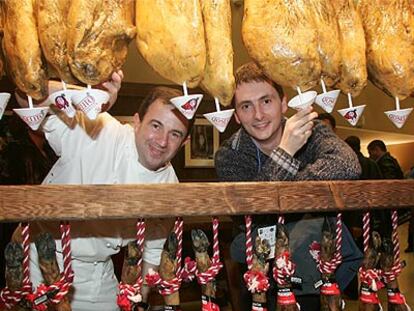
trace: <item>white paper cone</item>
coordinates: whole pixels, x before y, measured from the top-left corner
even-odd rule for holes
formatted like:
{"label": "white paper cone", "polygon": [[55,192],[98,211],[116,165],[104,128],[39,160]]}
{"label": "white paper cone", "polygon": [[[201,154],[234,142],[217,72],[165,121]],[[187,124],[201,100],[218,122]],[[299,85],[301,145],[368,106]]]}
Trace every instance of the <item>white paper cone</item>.
{"label": "white paper cone", "polygon": [[222,133],[224,132],[234,112],[234,109],[230,109],[228,110],[219,111],[203,114],[203,115],[210,123],[214,125],[219,132]]}
{"label": "white paper cone", "polygon": [[33,130],[37,130],[46,116],[49,109],[49,107],[35,107],[33,108],[21,108],[13,109],[14,112],[18,114],[21,119]]}
{"label": "white paper cone", "polygon": [[11,96],[9,93],[0,93],[0,121],[6,108],[8,102]]}
{"label": "white paper cone", "polygon": [[67,116],[71,118],[75,116],[76,112],[76,111],[72,104],[72,97],[75,91],[73,90],[63,90],[56,92],[52,93],[49,97],[49,101],[50,103],[55,105],[58,109],[64,112]]}
{"label": "white paper cone", "polygon": [[173,98],[170,100],[173,105],[188,119],[192,119],[194,116],[196,111],[200,104],[203,97],[203,95],[201,94],[193,94],[191,95],[186,95]]}
{"label": "white paper cone", "polygon": [[413,108],[406,108],[408,109],[404,109],[389,111],[384,112],[387,116],[393,123],[397,128],[402,128],[411,112],[412,112]]}
{"label": "white paper cone", "polygon": [[351,107],[347,108],[338,110],[339,113],[353,126],[355,126],[358,122],[363,112],[366,105],[363,105],[359,106]]}
{"label": "white paper cone", "polygon": [[101,106],[109,101],[109,94],[104,91],[96,89],[87,89],[80,91],[74,91],[72,96],[72,100],[73,104],[77,107],[84,113],[85,113],[90,120],[95,120],[101,111]]}
{"label": "white paper cone", "polygon": [[340,91],[341,90],[333,90],[328,92],[320,94],[316,97],[315,102],[317,104],[325,111],[328,113],[331,113],[337,101]]}
{"label": "white paper cone", "polygon": [[288,106],[289,107],[294,109],[298,111],[302,110],[308,107],[313,104],[317,95],[317,91],[308,91],[294,97],[289,101]]}

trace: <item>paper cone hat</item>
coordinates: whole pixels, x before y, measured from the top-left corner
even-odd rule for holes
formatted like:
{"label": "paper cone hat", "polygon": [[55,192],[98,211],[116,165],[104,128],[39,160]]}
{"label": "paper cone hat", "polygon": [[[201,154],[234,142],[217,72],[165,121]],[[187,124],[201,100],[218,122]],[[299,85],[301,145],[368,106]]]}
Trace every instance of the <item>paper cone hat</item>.
{"label": "paper cone hat", "polygon": [[234,112],[234,109],[230,109],[228,110],[218,111],[204,114],[203,116],[212,124],[216,127],[219,132],[222,133],[224,132]]}
{"label": "paper cone hat", "polygon": [[0,93],[0,121],[6,108],[8,102],[11,96],[9,93]]}
{"label": "paper cone hat", "polygon": [[292,108],[299,111],[308,107],[313,104],[317,95],[317,91],[308,91],[301,94],[302,95],[297,95],[290,100],[288,104],[288,107]]}
{"label": "paper cone hat", "polygon": [[101,111],[101,106],[109,101],[109,95],[107,92],[97,89],[87,89],[85,90],[77,91],[73,91],[72,100],[75,106],[79,108],[83,113],[85,113],[90,120],[94,120],[98,115]]}
{"label": "paper cone hat", "polygon": [[363,112],[366,105],[363,105],[359,106],[351,107],[339,110],[337,111],[353,126],[355,126],[358,122]]}
{"label": "paper cone hat", "polygon": [[387,116],[393,123],[397,128],[402,128],[411,112],[412,112],[413,108],[406,108],[408,109],[404,109],[389,111],[384,112]]}
{"label": "paper cone hat", "polygon": [[170,99],[171,103],[188,119],[192,119],[194,116],[196,111],[200,104],[203,97],[203,95],[201,94],[193,94],[191,95],[186,95],[177,97]]}
{"label": "paper cone hat", "polygon": [[49,107],[35,107],[33,108],[21,108],[13,109],[14,112],[18,114],[21,119],[33,130],[37,130],[46,116],[49,109]]}
{"label": "paper cone hat", "polygon": [[317,104],[325,111],[328,113],[332,112],[335,105],[339,96],[340,90],[333,90],[328,92],[320,94],[316,97],[315,102]]}

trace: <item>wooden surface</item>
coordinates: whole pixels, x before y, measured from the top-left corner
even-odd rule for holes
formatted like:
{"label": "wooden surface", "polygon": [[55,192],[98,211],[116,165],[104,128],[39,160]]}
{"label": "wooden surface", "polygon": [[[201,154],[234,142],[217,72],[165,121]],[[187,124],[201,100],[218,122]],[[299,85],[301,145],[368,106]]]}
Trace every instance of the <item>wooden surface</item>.
{"label": "wooden surface", "polygon": [[282,213],[346,210],[414,207],[414,180],[377,180],[375,181],[328,181],[237,183],[192,183],[145,185],[88,185],[18,186],[0,186],[0,221],[102,219],[172,216],[196,216],[219,215]]}

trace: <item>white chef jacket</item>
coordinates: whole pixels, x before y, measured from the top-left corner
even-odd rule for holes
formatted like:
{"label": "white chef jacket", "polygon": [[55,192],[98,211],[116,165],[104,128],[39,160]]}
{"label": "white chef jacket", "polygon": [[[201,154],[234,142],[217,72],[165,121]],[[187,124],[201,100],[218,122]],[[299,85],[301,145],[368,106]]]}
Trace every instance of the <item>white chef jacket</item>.
{"label": "white chef jacket", "polygon": [[[122,125],[107,113],[103,113],[94,121],[90,121],[79,112],[73,120],[61,119],[55,115],[49,116],[43,126],[47,140],[56,153],[60,157],[44,180],[42,184],[126,184],[149,183],[174,183],[179,182],[171,163],[156,171],[148,170],[139,163],[133,128],[129,125]],[[125,245],[135,237],[135,220],[106,220],[98,221],[72,222],[71,229],[72,266],[75,275],[71,300],[72,309],[88,311],[119,310],[116,304],[117,282],[110,256],[119,252],[121,246]],[[144,260],[153,264],[159,264],[161,251],[172,221],[162,221],[156,220],[147,223]],[[55,222],[33,224],[33,232],[39,230],[51,232],[56,237],[57,255],[59,266],[63,272],[59,228],[59,224]],[[33,284],[36,286],[43,280],[37,263],[37,251],[32,243],[31,248],[31,276]]]}

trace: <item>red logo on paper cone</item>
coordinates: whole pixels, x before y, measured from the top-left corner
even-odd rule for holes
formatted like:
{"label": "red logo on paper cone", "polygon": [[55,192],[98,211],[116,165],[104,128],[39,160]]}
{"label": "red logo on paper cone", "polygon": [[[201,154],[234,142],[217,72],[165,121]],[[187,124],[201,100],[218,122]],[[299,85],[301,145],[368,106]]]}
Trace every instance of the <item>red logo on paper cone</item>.
{"label": "red logo on paper cone", "polygon": [[22,118],[26,123],[31,124],[35,124],[41,121],[42,121],[44,114],[45,114],[44,111],[42,111],[37,114],[32,116],[23,116]]}
{"label": "red logo on paper cone", "polygon": [[218,125],[224,126],[228,124],[227,123],[228,118],[213,117],[212,116],[211,121]]}
{"label": "red logo on paper cone", "polygon": [[356,120],[358,115],[357,113],[357,109],[353,109],[355,110],[351,110],[347,112],[344,116],[345,119],[354,121]]}
{"label": "red logo on paper cone", "polygon": [[197,99],[195,98],[193,98],[191,99],[181,106],[183,108],[181,109],[193,111],[197,106]]}
{"label": "red logo on paper cone", "polygon": [[404,123],[407,118],[407,116],[402,116],[394,114],[390,114],[389,116],[391,120],[396,122],[399,123]]}
{"label": "red logo on paper cone", "polygon": [[65,97],[65,95],[64,94],[57,96],[55,99],[55,104],[58,108],[62,110],[68,107],[69,107],[69,103]]}
{"label": "red logo on paper cone", "polygon": [[96,104],[95,99],[94,97],[88,94],[79,104],[80,109],[86,113],[90,110],[91,110],[94,105]]}
{"label": "red logo on paper cone", "polygon": [[322,98],[322,103],[327,106],[332,107],[334,103],[335,99],[334,98],[325,96],[325,97]]}

